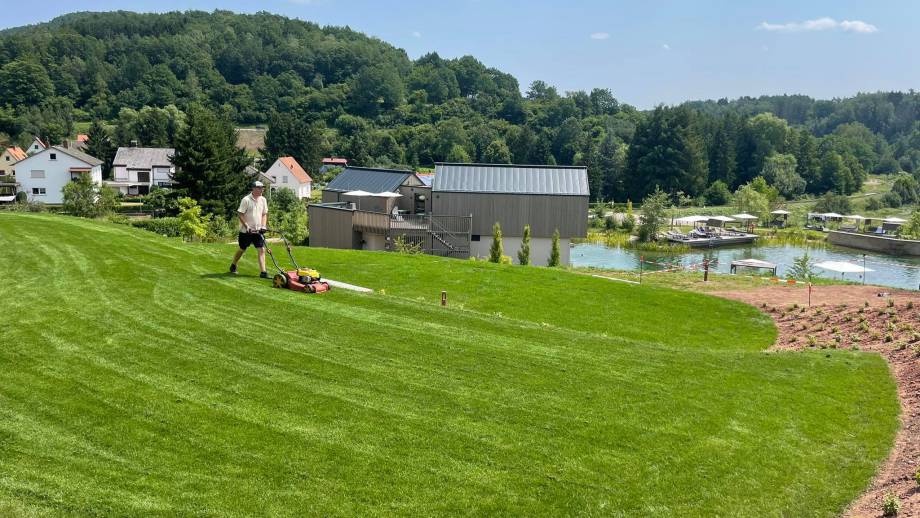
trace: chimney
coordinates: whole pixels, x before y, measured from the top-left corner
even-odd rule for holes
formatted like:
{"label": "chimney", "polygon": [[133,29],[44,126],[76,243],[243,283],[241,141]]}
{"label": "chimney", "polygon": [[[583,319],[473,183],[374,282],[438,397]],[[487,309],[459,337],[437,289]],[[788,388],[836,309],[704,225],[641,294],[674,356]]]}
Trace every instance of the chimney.
{"label": "chimney", "polygon": [[130,143],[130,147],[134,148],[138,147],[138,141],[136,140],[131,140]]}

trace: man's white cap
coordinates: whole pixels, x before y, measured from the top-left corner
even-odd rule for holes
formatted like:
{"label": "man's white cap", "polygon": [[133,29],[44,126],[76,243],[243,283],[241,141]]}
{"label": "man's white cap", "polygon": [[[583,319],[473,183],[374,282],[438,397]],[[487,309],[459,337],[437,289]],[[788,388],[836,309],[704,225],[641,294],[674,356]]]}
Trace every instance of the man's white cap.
{"label": "man's white cap", "polygon": [[256,181],[252,183],[252,187],[255,188],[264,188],[264,184],[260,181]]}

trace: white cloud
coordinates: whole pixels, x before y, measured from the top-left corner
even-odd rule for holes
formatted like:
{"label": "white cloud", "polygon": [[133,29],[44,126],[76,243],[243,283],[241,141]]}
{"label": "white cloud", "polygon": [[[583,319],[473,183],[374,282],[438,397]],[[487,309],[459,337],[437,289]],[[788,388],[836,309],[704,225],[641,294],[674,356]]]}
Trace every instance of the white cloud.
{"label": "white cloud", "polygon": [[609,33],[605,32],[596,32],[591,34],[590,33],[590,38],[596,40],[605,40],[609,38],[610,37]]}
{"label": "white cloud", "polygon": [[803,22],[792,22],[781,24],[768,23],[766,21],[757,26],[757,30],[762,30],[778,32],[798,32],[815,31],[838,30],[867,34],[877,32],[878,28],[871,24],[857,20],[844,20],[839,22],[833,18],[823,17],[812,20],[807,20]]}
{"label": "white cloud", "polygon": [[421,32],[417,31],[414,31],[411,33],[413,37],[417,38],[421,38],[422,36]]}
{"label": "white cloud", "polygon": [[671,49],[671,48],[667,43],[663,43],[665,44],[662,44],[662,49],[664,49],[666,51],[670,51]]}

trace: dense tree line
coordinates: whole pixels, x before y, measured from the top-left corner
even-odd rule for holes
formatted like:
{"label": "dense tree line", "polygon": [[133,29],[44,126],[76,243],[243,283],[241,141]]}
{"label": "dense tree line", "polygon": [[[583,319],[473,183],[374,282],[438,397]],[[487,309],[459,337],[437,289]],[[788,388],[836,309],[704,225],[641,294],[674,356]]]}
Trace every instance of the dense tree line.
{"label": "dense tree line", "polygon": [[202,121],[228,121],[235,125],[268,124],[264,156],[268,159],[291,153],[311,171],[327,153],[348,157],[353,164],[428,166],[437,160],[588,165],[592,196],[605,200],[642,199],[658,187],[671,196],[722,203],[728,194],[762,176],[785,198],[830,191],[845,194],[858,190],[867,173],[894,173],[902,170],[920,176],[920,93],[861,94],[849,99],[819,101],[801,95],[695,102],[643,112],[621,103],[607,89],[561,93],[541,80],[532,83],[524,94],[513,76],[486,66],[470,56],[447,60],[433,53],[412,61],[403,50],[346,28],[321,26],[265,13],[242,15],[220,11],[155,14],[117,13],[74,13],[41,25],[0,32],[0,134],[0,139],[23,141],[36,134],[55,143],[72,134],[75,121],[93,121],[91,145],[109,165],[115,147],[136,141],[142,145],[177,146],[177,140],[193,138],[185,129]]}

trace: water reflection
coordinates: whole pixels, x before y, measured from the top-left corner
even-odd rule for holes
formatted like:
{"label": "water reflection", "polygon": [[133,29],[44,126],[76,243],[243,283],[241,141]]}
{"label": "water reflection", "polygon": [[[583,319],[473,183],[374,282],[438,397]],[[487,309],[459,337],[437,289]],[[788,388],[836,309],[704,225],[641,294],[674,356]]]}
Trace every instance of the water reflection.
{"label": "water reflection", "polygon": [[[824,248],[809,248],[793,245],[778,245],[731,247],[697,250],[680,254],[667,254],[637,251],[618,247],[607,247],[601,244],[584,243],[575,245],[571,251],[571,261],[574,266],[589,266],[622,270],[638,270],[641,256],[646,260],[642,267],[647,270],[658,270],[677,266],[688,267],[707,259],[716,263],[711,269],[718,272],[729,273],[731,261],[741,259],[758,259],[778,264],[778,276],[783,277],[791,266],[795,257],[808,253],[816,262],[828,260],[850,262],[862,266],[864,259],[863,251],[828,245]],[[865,252],[865,267],[874,270],[867,273],[867,283],[910,289],[920,288],[920,258],[898,257],[869,252]],[[818,276],[840,279],[841,274],[815,269]],[[862,282],[860,274],[844,274],[842,279]]]}

